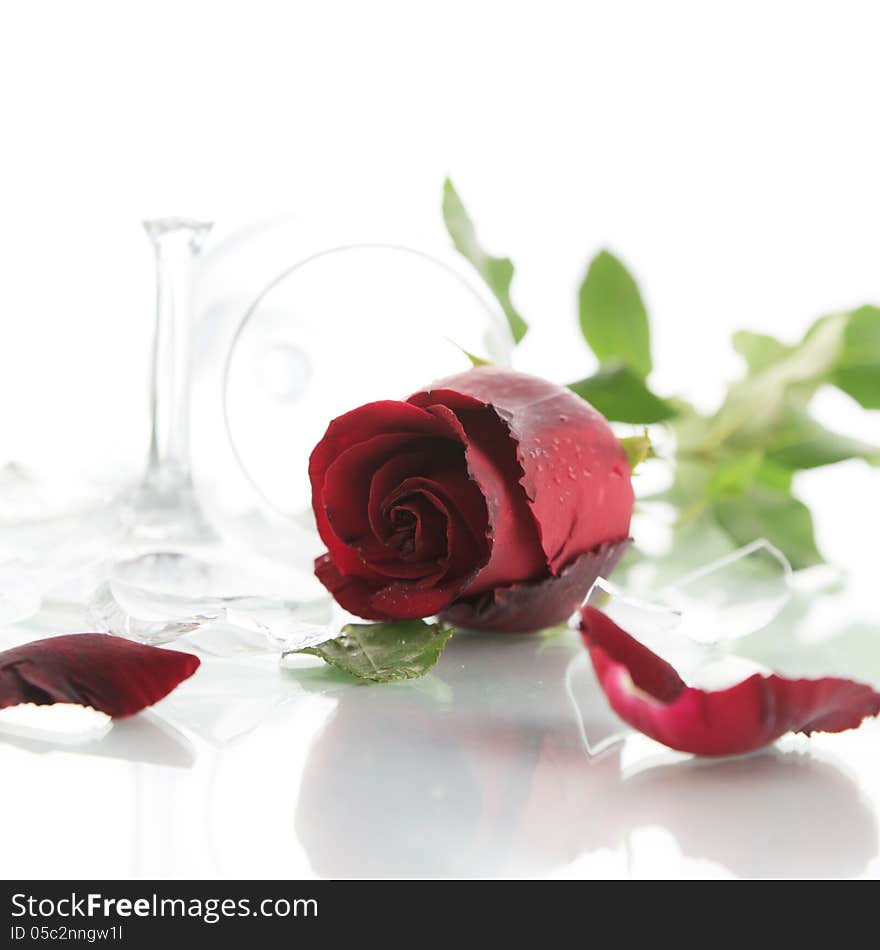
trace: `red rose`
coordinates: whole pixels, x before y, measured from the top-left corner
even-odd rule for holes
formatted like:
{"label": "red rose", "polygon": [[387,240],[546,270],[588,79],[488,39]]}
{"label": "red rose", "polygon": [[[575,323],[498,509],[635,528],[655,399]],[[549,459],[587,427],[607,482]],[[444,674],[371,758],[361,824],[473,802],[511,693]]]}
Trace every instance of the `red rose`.
{"label": "red rose", "polygon": [[575,610],[598,575],[610,571],[626,544],[633,505],[629,465],[623,449],[602,416],[570,391],[541,379],[493,367],[481,367],[444,380],[404,401],[369,403],[334,420],[312,453],[309,467],[317,526],[329,552],[316,560],[316,575],[341,605],[352,613],[369,620],[419,618],[438,614],[459,626],[483,630],[532,631],[563,621]]}

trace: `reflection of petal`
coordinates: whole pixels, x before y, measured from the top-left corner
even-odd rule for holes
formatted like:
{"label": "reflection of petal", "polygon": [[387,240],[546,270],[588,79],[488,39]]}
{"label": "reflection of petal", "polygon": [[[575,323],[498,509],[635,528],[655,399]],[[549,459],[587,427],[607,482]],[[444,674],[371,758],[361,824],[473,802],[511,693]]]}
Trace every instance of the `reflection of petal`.
{"label": "reflection of petal", "polygon": [[614,849],[620,844],[614,824],[608,820],[609,811],[620,793],[621,781],[619,750],[606,744],[606,750],[597,758],[590,758],[559,742],[552,736],[546,736],[539,751],[529,795],[521,821],[521,830],[517,844],[517,857],[525,864],[524,873],[528,875],[534,868],[554,869],[569,863],[583,855],[601,848]]}
{"label": "reflection of petal", "polygon": [[712,860],[743,877],[843,877],[861,874],[878,851],[878,832],[875,815],[852,779],[833,765],[810,756],[769,752],[743,759],[717,761],[693,760],[646,769],[627,779],[615,801],[610,803],[610,821],[621,833],[639,826],[659,826],[672,833],[686,857]]}
{"label": "reflection of petal", "polygon": [[113,722],[111,717],[92,708],[76,704],[60,703],[41,705],[27,703],[0,709],[0,736],[9,735],[61,745],[71,745],[98,740],[112,728]]}
{"label": "reflection of petal", "polygon": [[[191,742],[181,733],[153,713],[143,713],[138,716],[115,722],[112,729],[106,734],[96,740],[75,745],[62,745],[59,749],[66,754],[126,760],[137,763],[162,765],[189,769],[195,762],[195,751]],[[58,745],[38,739],[4,734],[0,738],[2,742],[34,753],[43,754],[59,750]]]}

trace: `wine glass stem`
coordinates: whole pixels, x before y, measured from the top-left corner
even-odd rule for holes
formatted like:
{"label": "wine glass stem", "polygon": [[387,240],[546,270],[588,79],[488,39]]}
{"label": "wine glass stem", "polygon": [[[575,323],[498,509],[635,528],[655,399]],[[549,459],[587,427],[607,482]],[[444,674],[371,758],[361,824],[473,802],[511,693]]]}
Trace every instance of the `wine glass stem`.
{"label": "wine glass stem", "polygon": [[194,494],[190,468],[189,435],[193,276],[196,259],[211,228],[211,224],[174,218],[145,221],[144,227],[153,244],[156,264],[157,303],[150,397],[151,417],[151,435],[148,461],[144,479],[132,502],[134,532],[152,535],[197,534],[208,532]]}
{"label": "wine glass stem", "polygon": [[152,426],[148,468],[148,476],[158,487],[189,486],[191,482],[189,455],[189,391],[191,350],[192,282],[194,263],[210,225],[164,220],[146,222],[145,227],[155,249],[157,304],[151,389]]}

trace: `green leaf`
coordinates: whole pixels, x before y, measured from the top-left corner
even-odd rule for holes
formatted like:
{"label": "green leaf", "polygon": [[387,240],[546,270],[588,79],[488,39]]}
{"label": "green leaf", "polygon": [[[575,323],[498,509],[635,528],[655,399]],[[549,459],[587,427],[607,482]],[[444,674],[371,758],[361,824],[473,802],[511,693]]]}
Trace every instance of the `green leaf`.
{"label": "green leaf", "polygon": [[462,352],[467,356],[473,366],[475,367],[492,365],[490,361],[477,356],[469,351],[462,348]]}
{"label": "green leaf", "polygon": [[755,482],[765,487],[780,493],[791,494],[794,474],[794,470],[765,457],[755,473],[754,478]]}
{"label": "green leaf", "polygon": [[384,683],[421,677],[433,666],[453,633],[453,628],[436,623],[432,624],[421,620],[408,620],[396,622],[346,625],[339,637],[314,646],[291,652],[317,656],[334,667],[361,679]]}
{"label": "green leaf", "polygon": [[792,469],[807,469],[836,463],[851,458],[861,458],[873,465],[880,465],[880,447],[835,432],[824,427],[810,416],[806,410],[798,406],[790,406],[781,423],[768,440],[767,458],[779,465]]}
{"label": "green leaf", "polygon": [[693,505],[700,506],[709,493],[709,487],[714,469],[707,460],[677,454],[675,461],[673,482],[669,486],[649,497],[653,500],[662,501],[682,511]]}
{"label": "green leaf", "polygon": [[837,367],[831,375],[831,381],[866,409],[880,409],[880,307],[864,306],[850,313],[843,335],[843,345]]}
{"label": "green leaf", "polygon": [[628,366],[618,364],[602,368],[594,375],[569,385],[570,389],[591,404],[609,420],[637,424],[652,424],[672,418],[677,414],[677,409],[670,403],[652,393],[641,378]]}
{"label": "green leaf", "polygon": [[450,342],[466,356],[474,367],[493,365],[490,360],[484,359],[474,354],[463,347],[450,338],[447,338]]}
{"label": "green leaf", "polygon": [[647,431],[640,435],[623,438],[619,440],[625,451],[629,465],[631,473],[635,472],[637,466],[649,458],[653,456],[653,449]]}
{"label": "green leaf", "polygon": [[718,463],[712,473],[708,487],[708,495],[719,498],[734,495],[741,495],[753,485],[759,469],[763,461],[762,453],[757,451],[734,455],[723,462]]}
{"label": "green leaf", "polygon": [[474,226],[451,181],[446,178],[443,195],[443,216],[446,227],[456,249],[474,266],[498,301],[507,319],[514,341],[518,344],[528,332],[528,325],[512,304],[510,297],[510,289],[515,267],[509,258],[496,258],[488,255],[478,243]]}
{"label": "green leaf", "polygon": [[651,372],[650,333],[647,313],[636,283],[621,261],[604,249],[592,260],[579,292],[579,317],[583,336],[601,363],[620,362],[630,367],[638,377],[645,378]]}
{"label": "green leaf", "polygon": [[702,450],[711,452],[735,436],[741,446],[763,447],[769,434],[778,424],[794,393],[803,401],[807,400],[837,364],[848,315],[838,314],[817,321],[798,345],[780,359],[767,365],[753,375],[730,386],[724,403],[710,422]]}
{"label": "green leaf", "polygon": [[718,522],[739,546],[763,537],[782,551],[796,570],[822,563],[823,559],[816,546],[811,515],[807,506],[791,495],[762,484],[756,484],[743,494],[719,499],[713,503],[712,510]]}
{"label": "green leaf", "polygon": [[775,338],[769,335],[747,331],[737,331],[733,337],[733,347],[743,358],[747,363],[749,374],[752,375],[783,359],[790,354],[792,348],[782,343]]}

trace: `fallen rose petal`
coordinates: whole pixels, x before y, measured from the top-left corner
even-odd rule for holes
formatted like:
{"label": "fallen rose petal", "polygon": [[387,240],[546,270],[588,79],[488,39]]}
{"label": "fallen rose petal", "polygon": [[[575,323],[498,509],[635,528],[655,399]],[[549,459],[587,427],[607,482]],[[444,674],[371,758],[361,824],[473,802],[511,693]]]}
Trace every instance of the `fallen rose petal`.
{"label": "fallen rose petal", "polygon": [[705,756],[742,754],[762,748],[788,733],[838,732],[857,727],[866,717],[880,715],[880,695],[867,685],[839,678],[793,679],[757,673],[727,689],[708,691],[687,686],[673,667],[616,625],[610,618],[589,605],[581,610],[580,629],[600,684],[615,712],[630,726],[673,749]]}
{"label": "fallen rose petal", "polygon": [[116,718],[130,716],[160,700],[197,670],[200,660],[193,655],[150,646],[107,635],[85,633],[46,638],[0,652],[0,708],[26,703],[45,705],[56,703],[72,703],[90,707]]}

